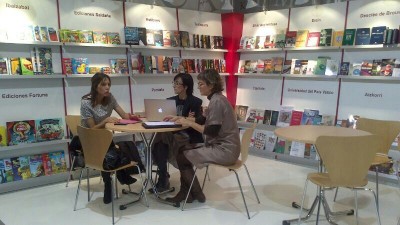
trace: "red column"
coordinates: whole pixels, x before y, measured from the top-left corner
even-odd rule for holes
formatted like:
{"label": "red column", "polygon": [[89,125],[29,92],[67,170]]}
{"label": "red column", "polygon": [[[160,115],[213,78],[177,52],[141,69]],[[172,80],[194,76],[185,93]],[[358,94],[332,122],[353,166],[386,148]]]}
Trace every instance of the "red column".
{"label": "red column", "polygon": [[234,107],[236,103],[237,89],[238,79],[234,75],[238,70],[238,66],[240,57],[240,53],[236,52],[239,47],[240,41],[242,34],[244,15],[240,13],[228,13],[224,14],[221,14],[222,28],[222,32],[223,36],[224,46],[228,51],[225,55],[226,65],[226,70],[229,75],[226,79],[226,88],[227,98]]}

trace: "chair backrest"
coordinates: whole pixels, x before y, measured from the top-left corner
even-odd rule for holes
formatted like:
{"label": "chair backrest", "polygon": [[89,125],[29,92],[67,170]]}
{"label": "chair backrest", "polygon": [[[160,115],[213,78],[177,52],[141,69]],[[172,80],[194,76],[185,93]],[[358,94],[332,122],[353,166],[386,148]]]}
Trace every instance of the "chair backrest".
{"label": "chair backrest", "polygon": [[77,131],[77,127],[81,124],[81,116],[79,115],[68,115],[65,117],[66,123],[67,125],[73,136],[74,136],[78,135]]}
{"label": "chair backrest", "polygon": [[364,118],[359,118],[357,121],[357,129],[366,131],[379,136],[383,141],[381,147],[380,145],[377,152],[380,153],[384,154],[388,154],[389,151],[392,145],[392,143],[396,137],[400,132],[400,121],[389,121],[379,120]]}
{"label": "chair backrest", "polygon": [[326,168],[331,181],[335,186],[356,187],[362,186],[367,175],[370,166],[382,141],[377,135],[367,135],[365,136],[342,137],[332,136],[321,136],[317,138],[315,146]]}
{"label": "chair backrest", "polygon": [[241,159],[242,163],[245,163],[247,161],[249,149],[250,144],[253,133],[256,125],[254,124],[251,128],[247,128],[244,133],[241,140]]}
{"label": "chair backrest", "polygon": [[85,128],[81,126],[78,126],[77,130],[82,146],[85,158],[85,164],[87,167],[102,171],[103,170],[103,161],[112,141],[113,137],[111,131],[104,129],[93,129]]}

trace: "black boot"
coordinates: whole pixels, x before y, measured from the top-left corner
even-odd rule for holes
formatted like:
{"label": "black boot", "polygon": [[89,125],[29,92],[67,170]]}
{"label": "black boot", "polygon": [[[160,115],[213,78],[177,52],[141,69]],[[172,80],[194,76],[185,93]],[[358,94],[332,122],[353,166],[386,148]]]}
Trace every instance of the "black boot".
{"label": "black boot", "polygon": [[[156,186],[157,192],[160,193],[167,191],[170,189],[169,174],[167,172],[163,172],[159,171],[159,175],[158,180],[155,186]],[[153,187],[148,190],[150,193],[154,193]]]}
{"label": "black boot", "polygon": [[112,188],[111,176],[110,173],[106,172],[101,172],[103,178],[104,184],[104,195],[103,200],[104,204],[109,204],[111,201],[112,195],[111,191],[112,192],[111,188]]}
{"label": "black boot", "polygon": [[[182,177],[182,172],[181,175],[181,179],[180,177],[181,184],[180,189],[176,196],[175,196],[171,198],[166,198],[165,200],[169,202],[176,203],[177,203],[181,202],[185,200],[187,195],[190,183],[189,182],[189,186]],[[187,203],[192,203],[193,201],[193,199],[191,195],[189,194],[188,198]]]}
{"label": "black boot", "polygon": [[[193,200],[197,200],[201,203],[204,203],[206,200],[206,198],[203,192],[199,182],[196,175],[196,177],[194,179],[193,184],[191,190],[191,195],[193,199]],[[188,185],[189,188],[194,175],[194,170],[192,169],[182,170],[182,176],[185,181]]]}
{"label": "black boot", "polygon": [[129,185],[134,183],[138,180],[132,177],[124,170],[120,170],[116,172],[116,174],[117,178],[122,185]]}

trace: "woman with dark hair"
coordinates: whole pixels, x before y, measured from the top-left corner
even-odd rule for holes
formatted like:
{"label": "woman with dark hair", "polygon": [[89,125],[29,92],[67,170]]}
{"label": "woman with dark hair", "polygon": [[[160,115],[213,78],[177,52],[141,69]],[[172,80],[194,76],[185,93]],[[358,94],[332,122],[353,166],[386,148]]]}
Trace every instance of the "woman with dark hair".
{"label": "woman with dark hair", "polygon": [[[90,92],[82,97],[81,102],[80,115],[81,113],[81,126],[88,128],[97,129],[104,128],[106,123],[114,123],[119,121],[119,119],[111,116],[114,109],[123,119],[130,119],[133,115],[125,112],[119,105],[110,91],[111,84],[111,80],[109,76],[103,73],[96,73],[91,79],[91,88]],[[111,180],[110,173],[106,172],[101,172],[105,186],[103,202],[107,204],[111,202]],[[123,170],[117,171],[117,177],[121,184],[133,184],[136,180]]]}
{"label": "woman with dark hair", "polygon": [[[160,133],[157,137],[153,149],[154,160],[158,167],[158,180],[156,186],[158,192],[163,192],[169,190],[170,186],[169,179],[169,175],[167,169],[167,163],[168,157],[173,165],[177,167],[175,159],[179,147],[188,143],[202,143],[203,139],[201,133],[193,129],[190,128],[176,133]],[[194,84],[192,76],[186,73],[179,73],[174,77],[173,84],[174,91],[176,95],[167,99],[175,100],[176,104],[177,114],[176,116],[170,116],[165,118],[166,121],[173,118],[201,116],[201,110],[202,100],[194,96],[193,95],[193,88]],[[154,192],[151,188],[149,192]]]}
{"label": "woman with dark hair", "polygon": [[[189,188],[194,175],[193,164],[198,168],[202,168],[208,163],[213,163],[221,165],[231,165],[235,163],[240,154],[240,145],[239,132],[234,111],[226,97],[222,95],[223,87],[222,79],[216,70],[211,69],[201,72],[198,76],[198,88],[202,96],[206,96],[210,101],[206,111],[201,116],[194,118],[172,118],[175,123],[187,126],[203,134],[205,142],[204,145],[188,145],[180,149],[176,158],[181,178],[181,189],[175,197],[165,199],[165,200],[175,203],[185,200]],[[202,202],[206,200],[199,183],[196,176],[188,199],[189,203],[195,200]]]}

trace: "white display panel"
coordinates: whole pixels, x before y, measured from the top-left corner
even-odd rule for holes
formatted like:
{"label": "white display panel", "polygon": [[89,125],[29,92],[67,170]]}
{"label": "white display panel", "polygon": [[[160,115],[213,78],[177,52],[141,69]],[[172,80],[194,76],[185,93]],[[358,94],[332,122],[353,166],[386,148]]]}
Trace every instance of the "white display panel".
{"label": "white display panel", "polygon": [[361,1],[349,1],[349,12],[347,22],[347,28],[363,28],[361,27],[371,28],[377,26],[386,26],[392,29],[394,28],[398,28],[400,19],[400,12],[399,14],[400,6],[400,1],[382,1],[366,0]]}
{"label": "white display panel", "polygon": [[[65,83],[66,89],[66,94],[67,114],[76,115],[80,115],[81,98],[90,92],[91,84],[90,77],[84,78],[70,78],[66,79]],[[128,81],[129,77],[114,77],[113,78],[111,74],[111,87],[110,91],[114,96],[119,104],[126,113],[130,112],[130,107],[129,88]],[[119,117],[115,110],[112,115]]]}
{"label": "white display panel", "polygon": [[320,114],[335,115],[336,113],[336,106],[338,94],[338,88],[339,84],[336,80],[330,81],[304,80],[292,80],[286,79],[283,92],[283,98],[282,105],[293,106],[295,110],[303,111],[305,109],[315,109],[319,110]]}
{"label": "white display panel", "polygon": [[178,30],[177,26],[176,11],[174,8],[170,8],[150,5],[131,3],[127,2],[125,7],[126,9],[126,25],[134,27],[143,27],[147,29],[162,30]]}
{"label": "white display panel", "polygon": [[[290,20],[289,29],[294,31],[299,30],[307,30],[316,32],[326,28],[331,28],[335,30],[343,30],[344,28],[346,13],[346,2],[342,2],[340,3],[326,4],[307,7],[300,7],[291,9],[291,16]],[[363,2],[362,0],[357,2]]]}
{"label": "white display panel", "polygon": [[256,79],[244,78],[238,78],[238,87],[237,92],[236,105],[245,105],[251,108],[264,109],[273,110],[277,110],[280,108],[280,104],[282,85],[282,78],[275,79],[261,78]]}
{"label": "white display panel", "polygon": [[0,125],[4,125],[9,121],[54,118],[64,118],[64,100],[62,88],[62,79],[14,79],[16,80],[8,79],[0,81],[0,102],[1,108]]}
{"label": "white display panel", "polygon": [[4,27],[9,28],[17,28],[22,26],[33,25],[45,26],[52,27],[58,30],[57,13],[57,5],[56,0],[42,0],[38,1],[16,0],[8,0],[6,1],[1,1],[0,8],[0,21],[4,21],[0,24],[0,28]]}
{"label": "white display panel", "polygon": [[179,26],[180,31],[187,31],[192,34],[192,33],[197,34],[204,34],[214,36],[222,36],[221,14],[216,13],[202,12],[190,10],[180,9],[178,10]]}
{"label": "white display panel", "polygon": [[370,83],[342,82],[341,89],[339,106],[338,119],[346,119],[350,115],[358,115],[362,117],[384,120],[400,120],[400,102],[397,97],[400,96],[399,83]]}
{"label": "white display panel", "polygon": [[242,36],[262,36],[274,34],[280,31],[285,31],[287,27],[288,21],[288,14],[289,10],[285,9],[286,10],[280,10],[264,12],[253,13],[245,14],[244,16]]}
{"label": "white display panel", "polygon": [[[99,31],[114,32],[119,32],[121,39],[121,43],[124,43],[123,26],[124,28],[123,9],[123,3],[119,1],[79,0],[59,0],[60,4],[60,23],[62,29],[71,29]],[[57,18],[55,17],[49,17],[52,18]]]}

